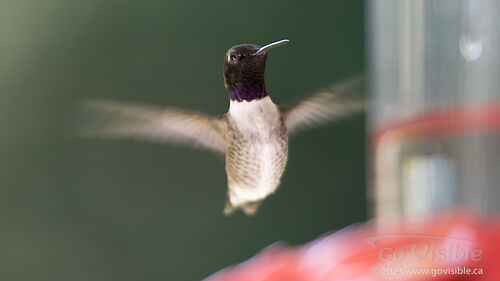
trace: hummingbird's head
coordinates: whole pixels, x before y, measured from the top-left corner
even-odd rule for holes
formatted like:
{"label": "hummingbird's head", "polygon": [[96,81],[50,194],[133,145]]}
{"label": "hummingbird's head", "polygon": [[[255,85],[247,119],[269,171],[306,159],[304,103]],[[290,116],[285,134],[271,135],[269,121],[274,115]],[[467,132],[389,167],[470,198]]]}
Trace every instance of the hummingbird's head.
{"label": "hummingbird's head", "polygon": [[229,90],[231,100],[240,101],[244,100],[249,101],[267,96],[264,79],[265,69],[265,64],[267,56],[267,52],[272,48],[286,44],[290,41],[286,39],[271,43],[262,47],[257,45],[245,44],[234,46],[228,50],[224,59],[224,77],[225,85]]}

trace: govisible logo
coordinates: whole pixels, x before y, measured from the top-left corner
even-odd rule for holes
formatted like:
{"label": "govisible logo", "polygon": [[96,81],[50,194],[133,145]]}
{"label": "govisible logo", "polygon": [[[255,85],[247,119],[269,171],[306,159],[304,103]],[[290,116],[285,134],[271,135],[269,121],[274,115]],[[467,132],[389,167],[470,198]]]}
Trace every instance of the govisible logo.
{"label": "govisible logo", "polygon": [[406,260],[419,261],[426,259],[433,261],[445,262],[453,264],[472,261],[476,262],[482,260],[485,252],[477,247],[485,244],[484,243],[472,240],[457,237],[430,235],[408,234],[388,234],[374,236],[367,238],[366,242],[373,246],[382,240],[397,239],[417,238],[415,242],[407,244],[402,247],[397,248],[393,247],[384,247],[379,252],[379,259],[383,262],[401,262]]}

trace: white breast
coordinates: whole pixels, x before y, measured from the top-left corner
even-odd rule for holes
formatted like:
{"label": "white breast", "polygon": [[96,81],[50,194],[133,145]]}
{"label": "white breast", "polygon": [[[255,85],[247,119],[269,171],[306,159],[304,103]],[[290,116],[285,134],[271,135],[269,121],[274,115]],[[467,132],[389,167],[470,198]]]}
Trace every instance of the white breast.
{"label": "white breast", "polygon": [[262,138],[270,137],[270,135],[275,128],[280,125],[280,117],[278,108],[272,101],[269,96],[267,96],[258,100],[249,101],[231,101],[229,111],[229,113],[234,122],[237,126],[239,131],[243,132],[246,135],[257,135]]}
{"label": "white breast", "polygon": [[245,145],[245,149],[248,155],[253,155],[252,159],[247,159],[247,162],[253,167],[258,167],[258,171],[243,175],[246,171],[246,169],[234,172],[247,180],[229,182],[230,198],[232,206],[237,206],[246,202],[259,200],[264,198],[275,190],[279,184],[282,173],[284,169],[284,165],[277,165],[281,159],[286,159],[287,150],[282,148],[287,139],[280,138],[280,134],[282,134],[283,126],[280,116],[279,109],[268,96],[261,99],[248,102],[246,101],[239,102],[235,101],[231,101],[229,112],[232,126],[247,140],[249,145]]}

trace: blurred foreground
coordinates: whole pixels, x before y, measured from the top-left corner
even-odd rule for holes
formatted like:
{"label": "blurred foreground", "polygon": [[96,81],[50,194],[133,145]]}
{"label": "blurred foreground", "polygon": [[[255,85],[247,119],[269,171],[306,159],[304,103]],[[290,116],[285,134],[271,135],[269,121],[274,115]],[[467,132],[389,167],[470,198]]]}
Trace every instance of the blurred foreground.
{"label": "blurred foreground", "polygon": [[420,219],[395,221],[380,223],[373,221],[348,227],[335,233],[326,235],[300,247],[289,247],[273,244],[251,259],[239,265],[225,269],[209,277],[204,281],[290,281],[297,280],[320,281],[351,280],[500,280],[500,217],[480,217],[460,210]]}

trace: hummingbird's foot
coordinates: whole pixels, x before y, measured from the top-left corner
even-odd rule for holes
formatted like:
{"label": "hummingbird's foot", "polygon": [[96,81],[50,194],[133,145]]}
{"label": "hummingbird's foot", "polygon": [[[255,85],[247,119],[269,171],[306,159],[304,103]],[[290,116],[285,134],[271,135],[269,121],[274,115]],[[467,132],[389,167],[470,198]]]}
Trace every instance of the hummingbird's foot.
{"label": "hummingbird's foot", "polygon": [[227,216],[231,215],[236,209],[241,208],[246,215],[249,216],[254,216],[257,211],[263,200],[259,200],[247,202],[241,205],[236,207],[231,204],[229,197],[227,194],[226,198],[225,205],[223,213]]}
{"label": "hummingbird's foot", "polygon": [[225,216],[228,216],[232,214],[235,210],[235,209],[232,205],[230,201],[229,194],[227,194],[226,197],[224,210],[223,212]]}
{"label": "hummingbird's foot", "polygon": [[259,201],[254,201],[246,203],[245,204],[241,206],[241,208],[245,213],[246,215],[251,216],[255,215],[255,214],[257,211],[262,202],[262,200],[257,200]]}

